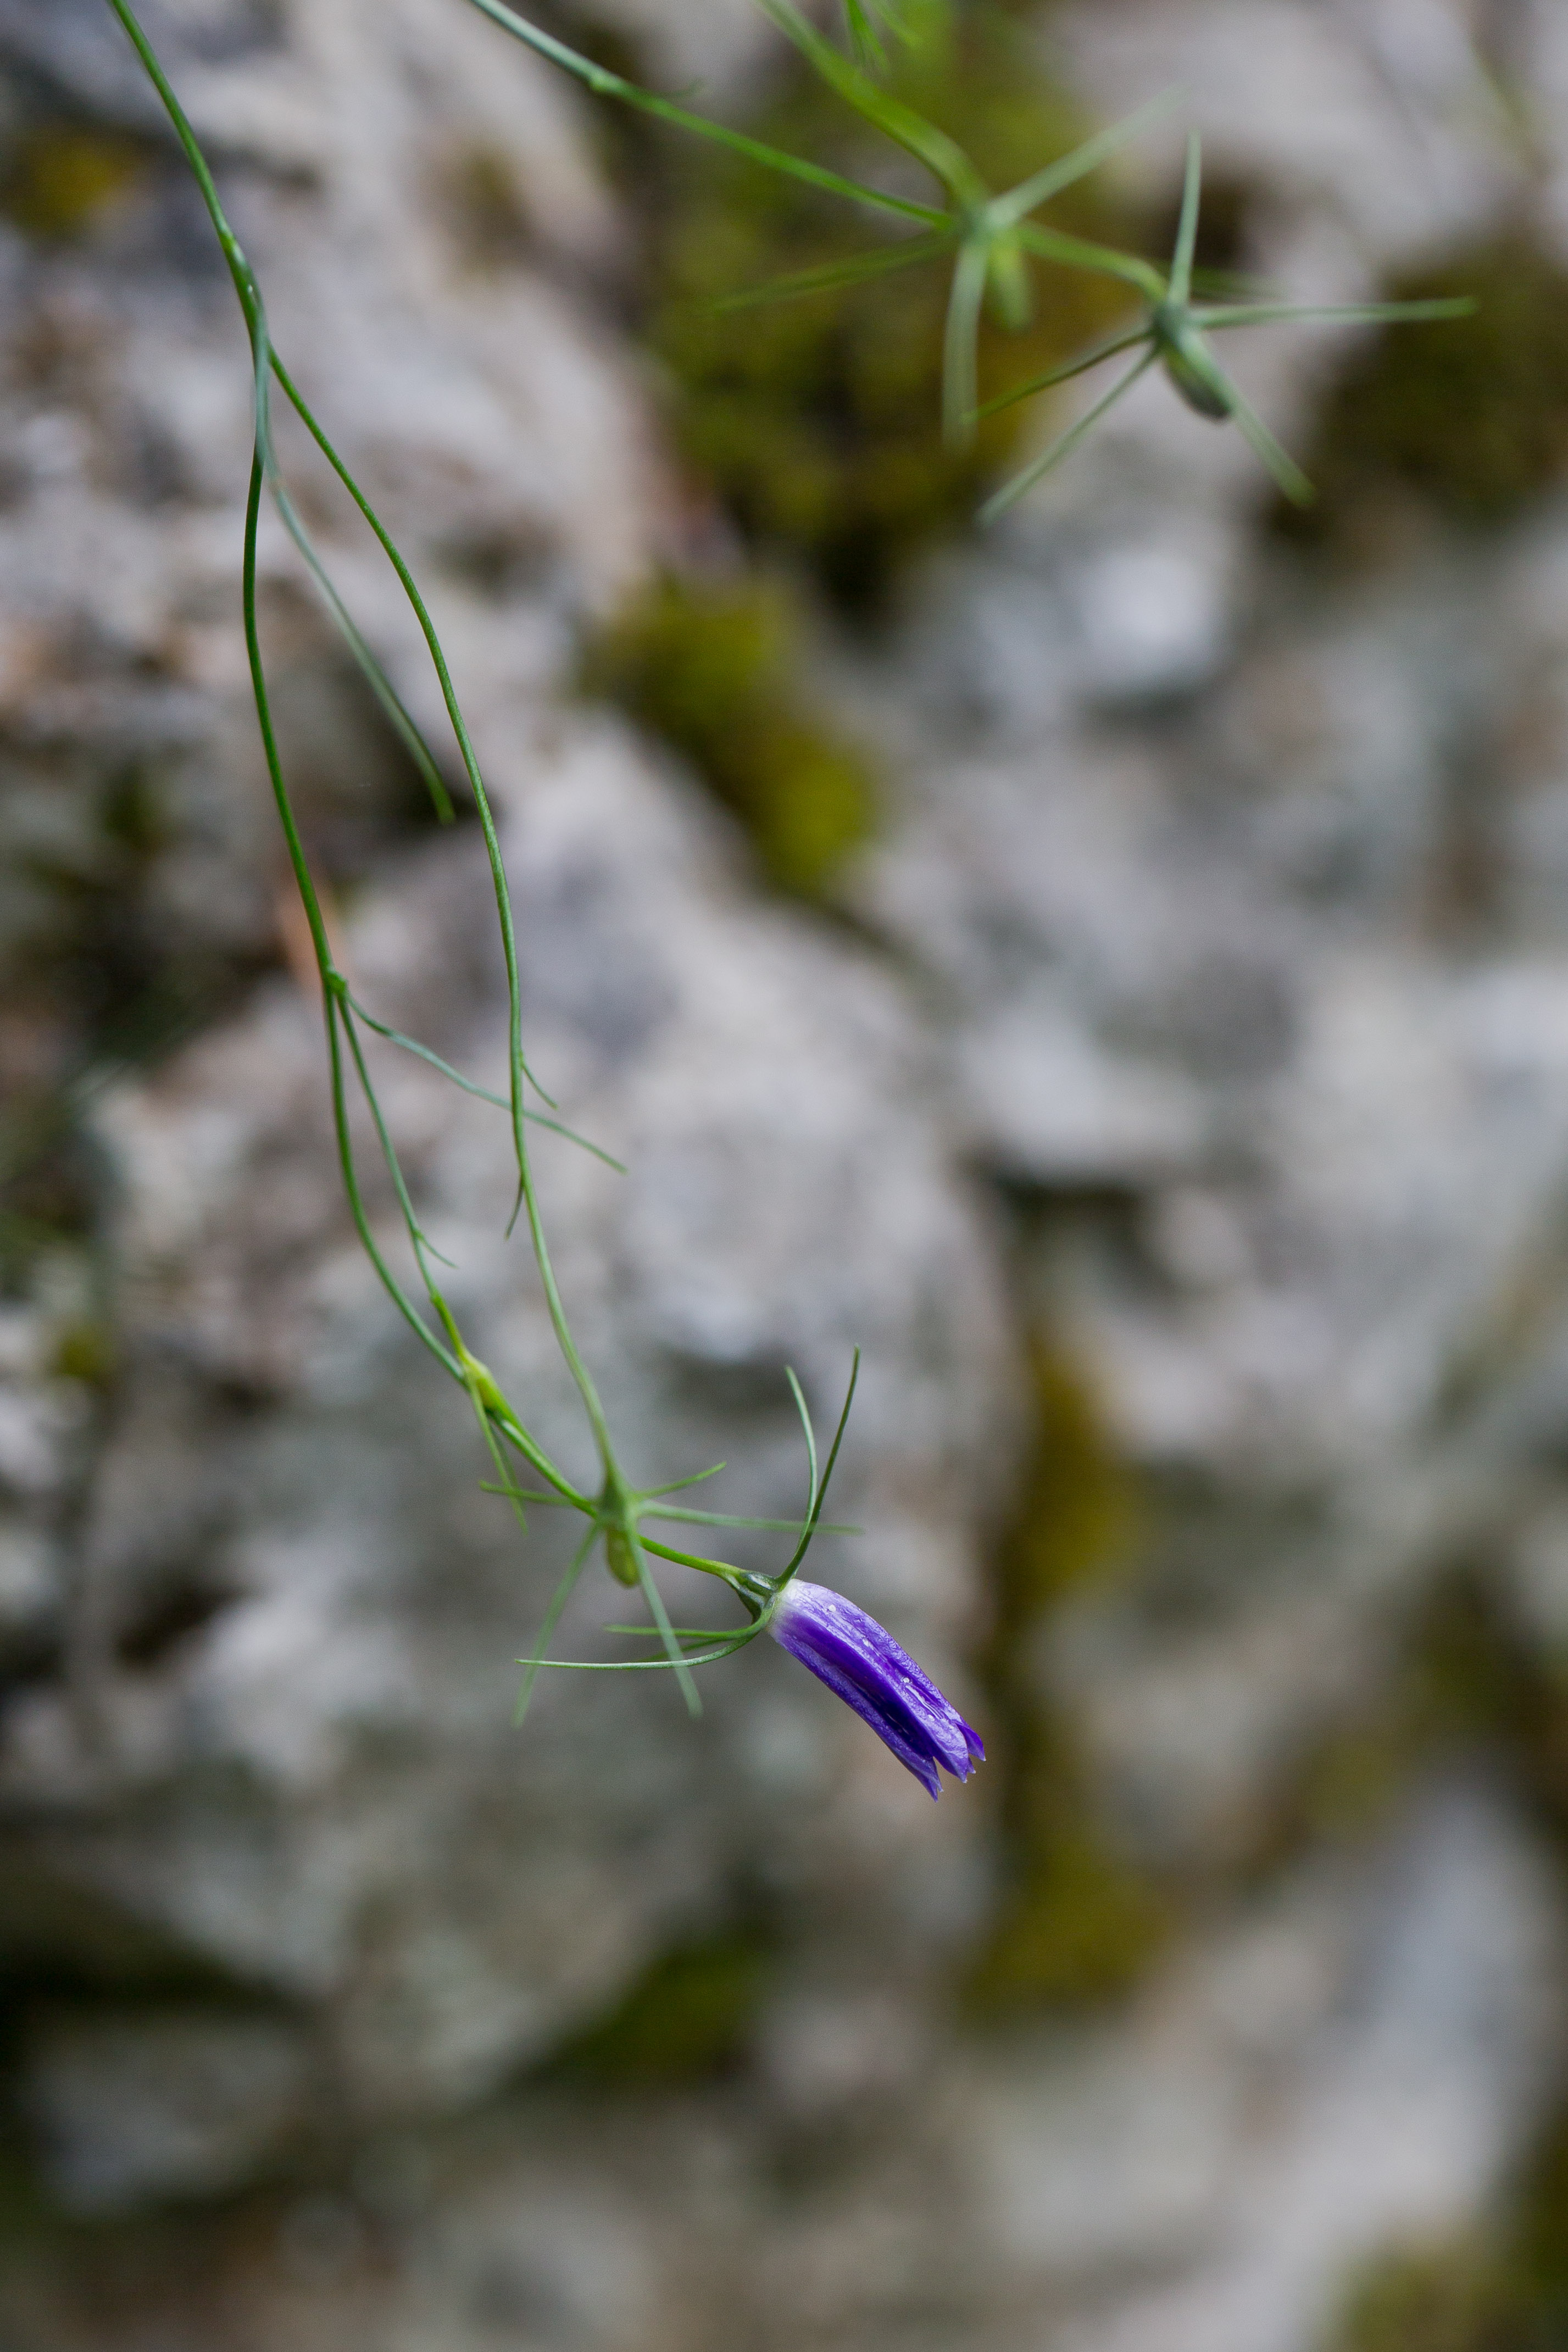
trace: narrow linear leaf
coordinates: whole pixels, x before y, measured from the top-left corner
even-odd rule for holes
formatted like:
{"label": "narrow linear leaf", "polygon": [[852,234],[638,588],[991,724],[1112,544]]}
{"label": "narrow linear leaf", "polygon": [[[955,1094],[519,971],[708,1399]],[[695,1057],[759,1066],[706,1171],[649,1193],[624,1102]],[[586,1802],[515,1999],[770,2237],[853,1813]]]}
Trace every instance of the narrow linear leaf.
{"label": "narrow linear leaf", "polygon": [[1194,310],[1190,315],[1204,331],[1278,321],[1365,323],[1401,321],[1407,323],[1455,319],[1473,315],[1479,305],[1473,297],[1415,301],[1325,306],[1300,306],[1285,303],[1237,304]]}
{"label": "narrow linear leaf", "polygon": [[[543,1658],[537,1661],[537,1671],[638,1672],[678,1672],[721,1661],[734,1654],[766,1629],[761,1621],[742,1630],[722,1645],[704,1654],[682,1654],[676,1658],[639,1659],[621,1661],[585,1661]],[[518,1664],[534,1663],[519,1659]]]}
{"label": "narrow linear leaf", "polygon": [[718,1475],[727,1467],[727,1463],[721,1462],[700,1473],[691,1474],[682,1478],[653,1488],[640,1490],[637,1498],[639,1502],[682,1490],[697,1484],[703,1483]]}
{"label": "narrow linear leaf", "polygon": [[1274,478],[1283,494],[1298,506],[1312,504],[1316,497],[1315,487],[1295,460],[1289,457],[1259,416],[1234,385],[1226,379],[1232,415],[1239,430]]}
{"label": "narrow linear leaf", "polygon": [[526,1668],[513,1712],[514,1727],[521,1727],[528,1710],[538,1673],[550,1662],[545,1654],[555,1627],[585,1564],[599,1531],[595,1524],[590,1526],[558,1586],[548,1609],[532,1654],[526,1661],[518,1661]]}
{"label": "narrow linear leaf", "polygon": [[867,281],[934,257],[950,248],[957,231],[953,230],[920,237],[780,278],[702,303],[704,310],[721,313],[777,301],[795,299]]}
{"label": "narrow linear leaf", "polygon": [[980,320],[990,261],[985,245],[976,240],[962,247],[955,265],[944,327],[942,399],[943,438],[950,447],[962,448],[973,441],[977,389],[977,348]]}
{"label": "narrow linear leaf", "polygon": [[1111,276],[1131,285],[1153,302],[1163,299],[1167,289],[1164,276],[1154,265],[1131,255],[1026,220],[1019,223],[1015,233],[1020,244],[1038,258],[1065,267]]}
{"label": "narrow linear leaf", "polygon": [[1072,359],[1020,385],[1013,387],[984,404],[975,413],[980,420],[1022,400],[1082,374],[1109,358],[1147,340],[1149,330],[1142,321],[1137,327],[1108,338]]}
{"label": "narrow linear leaf", "polygon": [[[644,1516],[658,1521],[674,1521],[738,1528],[753,1528],[799,1534],[805,1524],[803,1520],[737,1516],[689,1509],[668,1507],[649,1510]],[[819,1531],[842,1534],[860,1534],[864,1529],[846,1524],[824,1525]]]}
{"label": "narrow linear leaf", "polygon": [[998,226],[1014,226],[1032,211],[1092,171],[1170,110],[1183,94],[1179,86],[1174,86],[1002,195],[990,201],[988,217]]}
{"label": "narrow linear leaf", "polygon": [[1115,385],[1066,432],[1052,442],[1043,453],[988,499],[979,511],[978,520],[984,525],[994,521],[1077,446],[1100,420],[1152,365],[1155,354],[1146,353]]}
{"label": "narrow linear leaf", "polygon": [[363,676],[420,774],[439,822],[448,824],[455,820],[455,809],[431,749],[353,617],[318,553],[277,468],[269,437],[267,444],[270,489],[275,507]]}
{"label": "narrow linear leaf", "polygon": [[986,201],[987,191],[975,168],[959,146],[941,130],[878,85],[850,60],[843,57],[789,0],[758,0],[764,12],[805,56],[826,83],[857,112],[920,161],[959,204],[971,208]]}
{"label": "narrow linear leaf", "polygon": [[1169,279],[1169,299],[1184,304],[1189,299],[1201,197],[1201,142],[1198,132],[1191,132],[1187,141],[1182,204]]}
{"label": "narrow linear leaf", "polygon": [[792,1370],[788,1376],[807,1437],[811,1499],[806,1522],[795,1552],[781,1576],[774,1580],[775,1593],[783,1590],[794,1577],[818,1528],[821,1511],[846,1432],[858,1383],[861,1359],[859,1348],[855,1349],[845,1399],[826,1462],[819,1482],[815,1438],[803,1393]]}
{"label": "narrow linear leaf", "polygon": [[[384,1039],[414,1054],[446,1076],[465,1092],[507,1112],[511,1108],[508,1098],[471,1080],[419,1041],[377,1020],[352,994],[348,1000],[359,1018]],[[573,1142],[620,1173],[626,1173],[626,1165],[560,1120],[531,1110],[524,1110],[524,1118]]]}
{"label": "narrow linear leaf", "polygon": [[662,98],[594,63],[521,16],[502,0],[470,0],[470,4],[509,34],[584,83],[599,95],[611,97],[733,151],[765,167],[823,190],[876,208],[934,225],[943,217],[937,209],[897,197],[755,140]]}
{"label": "narrow linear leaf", "polygon": [[639,1584],[664,1645],[667,1658],[677,1674],[678,1681],[689,1715],[695,1717],[702,1712],[702,1701],[688,1671],[685,1656],[679,1647],[661,1593],[647,1566],[641,1539],[635,1530],[630,1530],[627,1537],[637,1568]]}

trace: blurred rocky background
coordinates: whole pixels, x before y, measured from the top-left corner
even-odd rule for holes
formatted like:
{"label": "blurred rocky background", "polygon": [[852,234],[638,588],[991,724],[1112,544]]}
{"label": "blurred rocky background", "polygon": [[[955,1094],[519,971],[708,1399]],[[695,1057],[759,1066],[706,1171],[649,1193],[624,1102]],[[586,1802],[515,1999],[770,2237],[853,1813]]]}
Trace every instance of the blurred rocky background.
{"label": "blurred rocky background", "polygon": [[[783,1378],[835,1412],[857,1342],[867,1352],[837,1502],[861,1538],[825,1540],[819,1570],[893,1625],[984,1727],[992,1761],[936,1810],[867,1732],[767,1644],[709,1678],[690,1725],[665,1676],[558,1678],[512,1730],[513,1660],[531,1642],[561,1559],[552,1524],[519,1542],[459,1400],[439,1381],[374,1282],[341,1203],[317,1011],[255,737],[237,614],[249,384],[237,312],[193,186],[102,0],[0,0],[0,2344],[5,2352],[1550,2352],[1568,2341],[1568,19],[1557,0],[1061,0],[963,8],[897,70],[999,184],[1177,81],[1185,98],[1112,174],[1071,192],[1063,224],[1157,252],[1172,224],[1188,121],[1203,130],[1209,178],[1200,261],[1310,301],[1474,291],[1473,321],[1391,331],[1268,328],[1226,348],[1323,492],[1305,517],[1285,514],[1239,439],[1184,410],[1157,379],[1049,484],[984,539],[967,527],[975,492],[1070,413],[1009,411],[949,457],[935,432],[942,287],[895,276],[847,295],[737,312],[708,298],[826,263],[879,233],[720,154],[610,115],[452,0],[149,0],[147,14],[268,290],[273,331],[426,584],[502,814],[533,1066],[626,1176],[545,1139],[545,1202],[563,1280],[637,1475],[671,1478],[725,1457],[724,1509],[797,1507],[804,1467]],[[264,624],[286,750],[358,992],[492,1083],[504,1066],[504,1002],[476,828],[431,823],[414,774],[276,530],[263,543]],[[574,1461],[581,1441],[510,1210],[504,1123],[409,1056],[377,1068],[474,1340]],[[854,169],[886,169],[746,0],[599,0],[536,13],[665,89],[703,81],[702,104]],[[387,570],[300,435],[286,445],[302,504],[369,635],[433,734],[440,719],[416,632]],[[1116,315],[1102,282],[1042,280],[1035,326],[986,331],[985,385],[999,388],[1069,353]],[[587,1590],[563,1641],[594,1640],[609,1587]]]}

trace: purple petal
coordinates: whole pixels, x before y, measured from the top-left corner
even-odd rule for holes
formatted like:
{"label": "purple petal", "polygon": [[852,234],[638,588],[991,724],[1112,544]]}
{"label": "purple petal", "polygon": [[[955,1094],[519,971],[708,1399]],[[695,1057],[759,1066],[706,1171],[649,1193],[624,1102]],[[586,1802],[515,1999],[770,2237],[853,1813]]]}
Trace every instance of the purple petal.
{"label": "purple petal", "polygon": [[872,1617],[839,1594],[798,1580],[781,1595],[769,1628],[776,1639],[868,1723],[905,1766],[936,1796],[940,1790],[937,1763],[962,1780],[984,1755],[984,1744],[916,1663]]}
{"label": "purple petal", "polygon": [[941,1787],[936,1763],[927,1748],[910,1738],[903,1724],[894,1718],[874,1700],[825,1661],[795,1651],[801,1662],[876,1732],[902,1765],[927,1788],[933,1800],[940,1798]]}
{"label": "purple petal", "polygon": [[825,1588],[798,1583],[788,1590],[775,1622],[779,1639],[806,1664],[824,1658],[876,1702],[905,1721],[910,1733],[958,1778],[967,1775],[977,1738],[920,1666],[872,1617],[842,1596]]}

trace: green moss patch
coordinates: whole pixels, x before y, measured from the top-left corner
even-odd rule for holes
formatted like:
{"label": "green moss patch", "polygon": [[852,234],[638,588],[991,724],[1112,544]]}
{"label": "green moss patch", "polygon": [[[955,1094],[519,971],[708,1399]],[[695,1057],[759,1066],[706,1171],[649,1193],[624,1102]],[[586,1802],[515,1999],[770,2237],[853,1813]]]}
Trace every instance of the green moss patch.
{"label": "green moss patch", "polygon": [[1303,1762],[1278,1822],[1279,1852],[1293,1852],[1320,1840],[1342,1841],[1376,1833],[1420,1773],[1444,1754],[1504,1739],[1510,1746],[1534,1738],[1542,1720],[1543,1696],[1530,1663],[1517,1654],[1478,1580],[1461,1576],[1440,1590],[1405,1637],[1396,1664],[1374,1706],[1359,1706],[1353,1719],[1326,1737]]}
{"label": "green moss patch", "polygon": [[1563,2116],[1545,2135],[1521,2176],[1509,2214],[1488,2230],[1459,2233],[1447,2241],[1424,2246],[1394,2248],[1371,2263],[1352,2284],[1328,2352],[1561,2352],[1568,2343],[1568,2116]]}
{"label": "green moss patch", "polygon": [[984,1941],[968,1969],[963,1990],[969,2015],[984,2023],[1055,2007],[1093,2005],[1113,1999],[1135,1987],[1166,1940],[1172,1920],[1169,1906],[1110,1848],[1088,1812],[1082,1773],[1066,1743],[1036,1738],[1011,1752],[1017,1780],[1013,1804],[1015,1875]]}
{"label": "green moss patch", "polygon": [[1041,1346],[1032,1360],[1036,1433],[1016,1508],[994,1558],[995,1618],[982,1668],[1001,1727],[1006,1881],[996,1917],[967,1972],[963,1991],[970,2014],[987,2021],[1052,2005],[1089,2003],[1112,1998],[1134,1985],[1163,1944],[1171,1923],[1167,1901],[1117,1853],[1096,1814],[1089,1774],[1067,1723],[1041,1700],[1029,1670],[1031,1637],[1050,1610],[1067,1597],[1125,1574],[1134,1558],[1139,1516],[1133,1482],[1110,1444],[1088,1383],[1066,1355]]}
{"label": "green moss patch", "polygon": [[670,1951],[653,1964],[616,2009],[557,2054],[543,2072],[545,2080],[616,2089],[667,2088],[705,2081],[730,2069],[742,2055],[765,1981],[766,1949],[755,1936],[735,1933]]}
{"label": "green moss patch", "polygon": [[582,667],[584,689],[608,698],[682,754],[748,830],[765,874],[780,888],[808,897],[819,895],[846,855],[871,833],[876,796],[870,760],[808,707],[795,683],[795,625],[787,596],[771,584],[752,578],[712,586],[667,578],[652,583],[601,635]]}
{"label": "green moss patch", "polygon": [[140,143],[117,133],[86,126],[51,124],[30,131],[16,143],[0,177],[0,211],[30,236],[53,238],[80,235],[96,216],[126,194],[142,171],[145,152]]}
{"label": "green moss patch", "polygon": [[1474,295],[1479,308],[1469,318],[1387,328],[1357,350],[1324,397],[1306,467],[1321,491],[1318,506],[1288,528],[1311,535],[1353,531],[1393,487],[1464,522],[1504,522],[1568,469],[1568,271],[1528,235],[1517,233],[1457,250],[1440,263],[1397,277],[1385,289],[1393,300]]}
{"label": "green moss patch", "polygon": [[1482,2352],[1483,2347],[1504,2352],[1506,2338],[1497,2336],[1498,2282],[1492,2262],[1479,2246],[1464,2238],[1446,2244],[1395,2251],[1369,2265],[1354,2283],[1331,2342],[1331,2352]]}

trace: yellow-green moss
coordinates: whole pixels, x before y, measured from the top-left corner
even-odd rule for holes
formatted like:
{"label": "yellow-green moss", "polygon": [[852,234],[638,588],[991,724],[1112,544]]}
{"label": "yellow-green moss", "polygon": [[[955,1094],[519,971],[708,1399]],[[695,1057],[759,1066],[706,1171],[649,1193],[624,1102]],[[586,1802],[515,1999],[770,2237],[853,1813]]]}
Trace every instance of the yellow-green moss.
{"label": "yellow-green moss", "polygon": [[1081,1369],[1062,1350],[1037,1342],[1029,1356],[1034,1428],[1016,1507],[997,1551],[994,1566],[995,1612],[993,1664],[1000,1666],[1003,1655],[1041,1614],[1067,1593],[1111,1579],[1127,1569],[1139,1521],[1133,1483],[1111,1443],[1096,1399]]}
{"label": "yellow-green moss", "polygon": [[1392,299],[1474,295],[1479,304],[1474,315],[1457,320],[1387,328],[1355,354],[1325,396],[1307,464],[1321,498],[1296,528],[1311,533],[1333,527],[1354,532],[1362,511],[1393,482],[1460,520],[1484,523],[1506,520],[1568,468],[1568,271],[1527,235],[1517,234],[1458,249],[1438,265],[1400,276],[1387,286]]}
{"label": "yellow-green moss", "polygon": [[[952,258],[837,291],[753,308],[715,311],[713,299],[871,249],[889,233],[878,218],[693,142],[670,152],[656,261],[662,291],[650,320],[651,338],[679,388],[673,424],[683,450],[754,540],[805,557],[832,593],[851,603],[874,600],[900,555],[963,517],[1005,458],[1029,411],[1022,405],[985,421],[973,453],[945,451],[939,430],[942,324]],[[1045,77],[1026,33],[995,8],[961,10],[913,0],[904,12],[920,37],[890,46],[891,88],[965,145],[992,185],[1010,185],[1077,143],[1088,127]],[[1127,307],[1128,294],[1111,281],[1048,268],[1037,270],[1036,319],[1019,333],[985,322],[979,352],[983,398],[1039,373],[1079,346]],[[796,61],[773,101],[747,127],[766,140],[861,176],[887,172],[889,150]],[[1064,194],[1047,217],[1078,233],[1121,242],[1129,223],[1092,180]]]}
{"label": "yellow-green moss", "polygon": [[1403,1638],[1400,1654],[1375,1704],[1359,1707],[1353,1719],[1331,1731],[1306,1758],[1279,1811],[1270,1858],[1323,1839],[1357,1838],[1377,1831],[1418,1774],[1444,1752],[1484,1743],[1509,1747],[1531,1780],[1553,1738],[1554,1702],[1540,1669],[1521,1654],[1492,1608],[1481,1579],[1460,1574],[1437,1591]]}
{"label": "yellow-green moss", "polygon": [[820,892],[845,855],[869,835],[876,804],[868,758],[804,705],[792,677],[795,632],[788,601],[777,588],[752,578],[712,587],[666,577],[647,589],[603,633],[584,661],[584,689],[611,698],[689,758],[721,801],[746,825],[766,875],[780,887],[810,897]]}
{"label": "yellow-green moss", "polygon": [[1475,2242],[1463,2238],[1432,2247],[1395,2250],[1369,2264],[1352,2286],[1331,2343],[1331,2352],[1503,2352],[1509,2338],[1497,2336],[1500,2282],[1491,2255]]}
{"label": "yellow-green moss", "polygon": [[767,1956],[763,1943],[753,1936],[733,1933],[669,1952],[655,1963],[614,2011],[556,2055],[544,2071],[548,2079],[626,2089],[667,2087],[699,2082],[722,2072],[740,2057],[763,1987]]}
{"label": "yellow-green moss", "polygon": [[1005,1777],[1003,1812],[1008,1872],[997,1915],[966,1973],[963,1991],[970,2013],[989,2020],[1052,2004],[1093,2002],[1113,1997],[1135,1983],[1164,1939],[1171,1921],[1164,1899],[1117,1853],[1097,1818],[1088,1771],[1066,1721],[1041,1698],[1030,1664],[1031,1636],[1059,1601],[1124,1573],[1133,1559],[1139,1516],[1132,1481],[1111,1444],[1088,1383],[1068,1356],[1042,1345],[1031,1360],[1036,1432],[1016,1511],[994,1556],[994,1627],[981,1665],[1003,1733],[997,1760]]}
{"label": "yellow-green moss", "polygon": [[17,226],[33,236],[57,237],[78,234],[128,189],[142,167],[143,151],[138,143],[112,131],[56,124],[39,128],[25,135],[13,151],[0,182],[0,209]]}
{"label": "yellow-green moss", "polygon": [[1425,2246],[1393,2248],[1368,2265],[1352,2285],[1327,2352],[1562,2352],[1568,2344],[1568,2116],[1559,2116],[1523,2168],[1505,2210],[1489,2226]]}
{"label": "yellow-green moss", "polygon": [[964,1979],[965,2006],[972,2016],[986,2021],[1054,2006],[1096,2004],[1134,1987],[1165,1940],[1171,1923],[1169,1906],[1107,1844],[1086,1816],[1080,1776],[1064,1745],[1052,1756],[1048,1748],[1030,1759],[1032,1765],[1055,1763],[1057,1773],[1050,1800],[1030,1803],[1013,1882]]}
{"label": "yellow-green moss", "polygon": [[112,1328],[104,1320],[89,1318],[71,1323],[60,1333],[54,1353],[54,1370],[59,1376],[75,1380],[95,1387],[108,1387],[112,1378],[117,1359]]}

